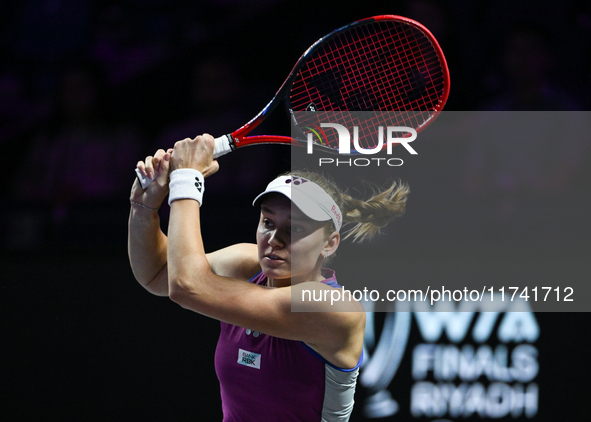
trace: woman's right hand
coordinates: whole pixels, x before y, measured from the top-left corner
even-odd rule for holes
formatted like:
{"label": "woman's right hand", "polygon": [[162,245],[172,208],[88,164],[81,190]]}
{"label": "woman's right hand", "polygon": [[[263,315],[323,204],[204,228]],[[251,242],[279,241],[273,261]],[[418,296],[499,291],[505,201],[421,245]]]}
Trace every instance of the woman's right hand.
{"label": "woman's right hand", "polygon": [[166,151],[159,149],[154,155],[146,157],[145,161],[138,161],[137,166],[138,170],[145,176],[152,177],[157,176],[155,180],[144,190],[136,177],[132,187],[130,200],[155,209],[159,208],[167,196],[168,192],[170,162],[173,149],[169,149]]}

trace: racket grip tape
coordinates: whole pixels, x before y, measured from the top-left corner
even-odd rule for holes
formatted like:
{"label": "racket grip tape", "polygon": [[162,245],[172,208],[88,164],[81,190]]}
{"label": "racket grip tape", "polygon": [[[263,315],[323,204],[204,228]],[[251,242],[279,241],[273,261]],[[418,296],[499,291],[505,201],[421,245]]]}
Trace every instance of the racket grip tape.
{"label": "racket grip tape", "polygon": [[[213,158],[216,159],[221,156],[233,151],[235,148],[233,140],[231,135],[224,135],[214,139],[215,145],[214,147]],[[136,168],[135,171],[137,177],[140,184],[143,189],[147,189],[148,187],[153,181],[157,176],[157,174],[152,178],[145,176]]]}
{"label": "racket grip tape", "polygon": [[214,139],[215,144],[214,145],[213,158],[216,159],[223,155],[224,155],[236,149],[231,133]]}

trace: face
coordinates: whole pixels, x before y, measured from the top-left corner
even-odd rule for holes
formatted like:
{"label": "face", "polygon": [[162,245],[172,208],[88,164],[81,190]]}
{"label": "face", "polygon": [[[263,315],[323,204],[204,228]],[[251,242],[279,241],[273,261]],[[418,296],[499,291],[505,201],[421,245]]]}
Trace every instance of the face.
{"label": "face", "polygon": [[266,276],[275,280],[281,280],[281,285],[294,284],[305,281],[316,281],[319,275],[323,259],[322,255],[325,250],[329,249],[334,252],[332,248],[336,249],[338,242],[326,237],[324,229],[326,222],[320,222],[310,219],[296,207],[292,205],[288,198],[280,194],[268,194],[261,204],[261,215],[257,231],[257,243],[261,268]]}

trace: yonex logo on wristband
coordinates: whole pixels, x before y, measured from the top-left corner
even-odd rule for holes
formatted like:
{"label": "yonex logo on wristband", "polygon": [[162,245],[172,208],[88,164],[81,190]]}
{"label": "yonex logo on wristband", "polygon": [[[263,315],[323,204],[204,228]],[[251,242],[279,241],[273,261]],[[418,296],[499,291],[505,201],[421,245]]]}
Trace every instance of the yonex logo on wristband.
{"label": "yonex logo on wristband", "polygon": [[189,168],[183,168],[172,171],[170,175],[169,192],[169,206],[174,200],[187,199],[192,199],[198,202],[200,206],[203,204],[203,195],[205,190],[204,179],[203,175],[198,170]]}

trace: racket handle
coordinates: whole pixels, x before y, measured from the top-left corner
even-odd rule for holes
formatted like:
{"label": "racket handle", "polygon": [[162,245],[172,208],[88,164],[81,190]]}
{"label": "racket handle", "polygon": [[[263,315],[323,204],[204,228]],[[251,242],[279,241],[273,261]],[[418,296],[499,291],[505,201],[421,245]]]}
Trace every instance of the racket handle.
{"label": "racket handle", "polygon": [[[213,154],[213,158],[215,159],[232,151],[235,149],[233,141],[231,135],[224,135],[214,139],[215,144]],[[145,177],[136,167],[135,171],[137,177],[143,189],[147,189],[148,187],[153,181],[157,175],[153,178]]]}
{"label": "racket handle", "polygon": [[235,145],[232,139],[232,135],[224,135],[214,139],[215,144],[213,154],[213,158],[216,159],[221,156],[233,151],[235,149]]}

